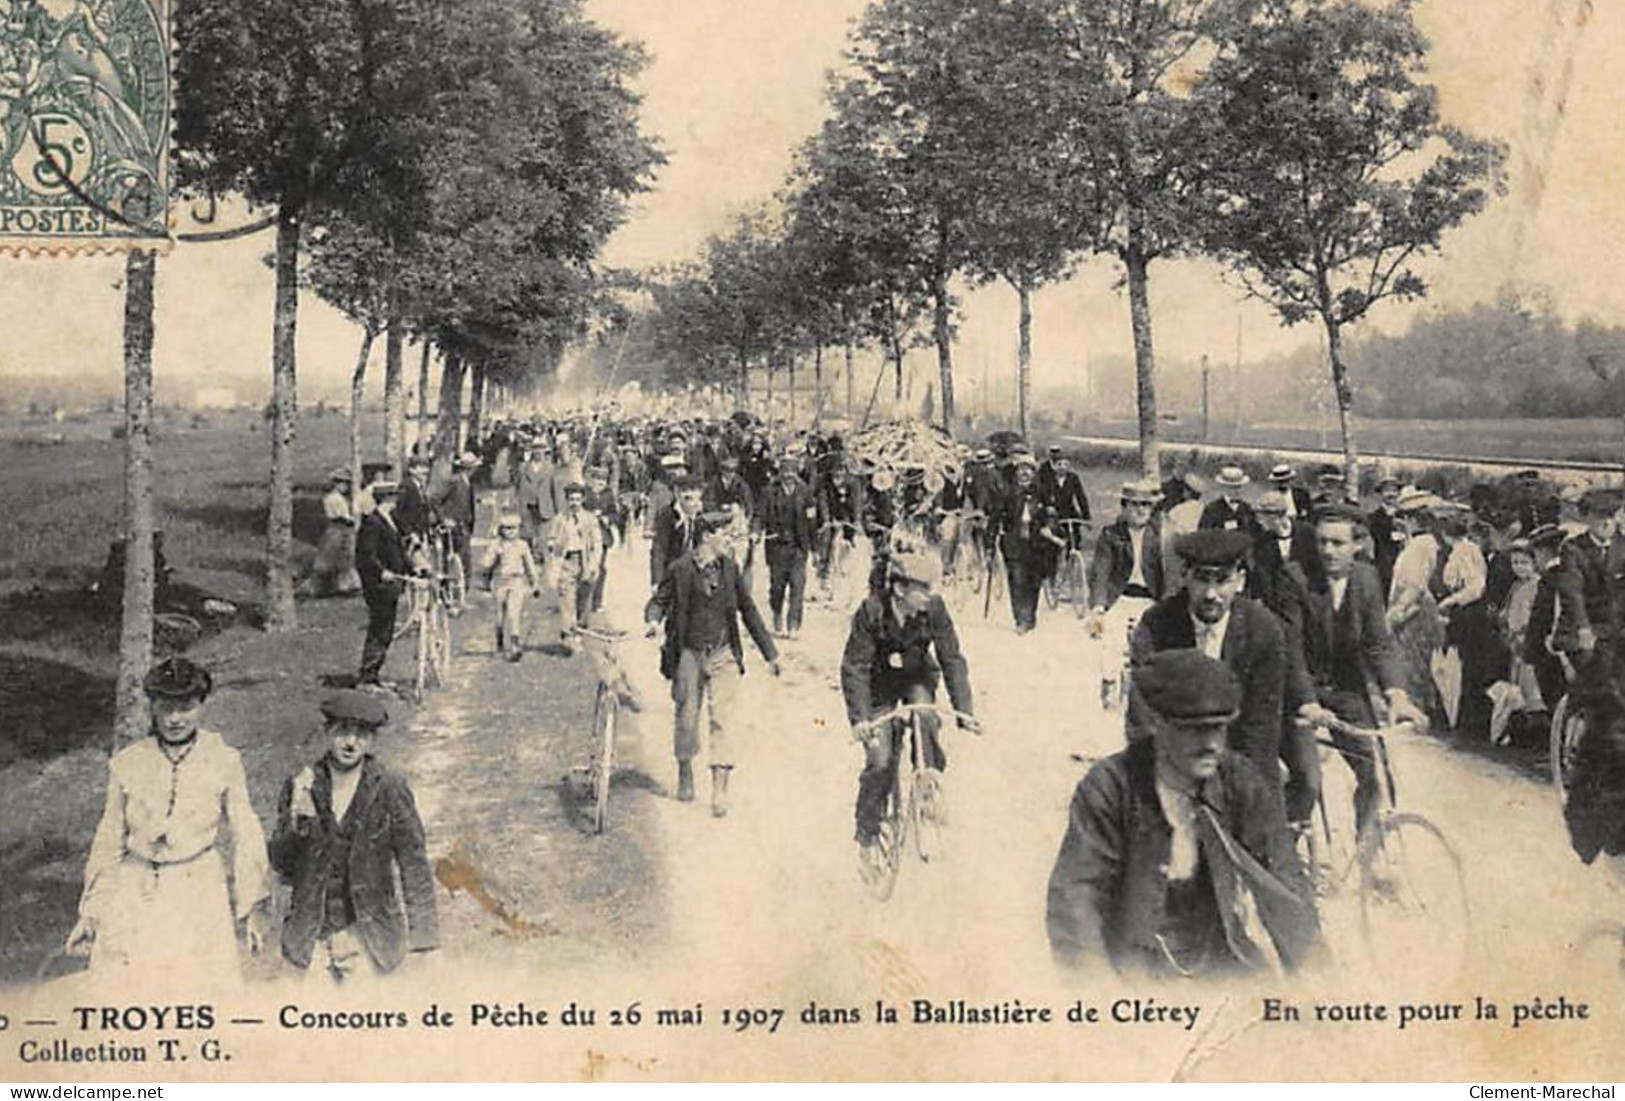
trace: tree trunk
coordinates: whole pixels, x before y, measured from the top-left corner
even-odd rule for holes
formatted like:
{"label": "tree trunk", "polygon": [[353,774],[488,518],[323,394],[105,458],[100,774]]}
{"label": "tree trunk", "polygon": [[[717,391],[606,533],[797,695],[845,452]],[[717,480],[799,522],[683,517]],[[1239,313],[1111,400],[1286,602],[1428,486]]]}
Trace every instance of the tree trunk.
{"label": "tree trunk", "polygon": [[952,350],[952,336],[950,328],[950,300],[946,277],[940,280],[933,293],[933,334],[937,350],[941,396],[941,424],[944,430],[951,433],[954,413],[954,388]]}
{"label": "tree trunk", "polygon": [[376,329],[369,325],[365,327],[351,381],[349,437],[349,463],[352,479],[351,501],[353,505],[355,494],[363,487],[362,468],[362,426],[365,376],[371,350],[376,337]]}
{"label": "tree trunk", "polygon": [[413,443],[419,450],[423,450],[425,442],[428,438],[428,395],[430,387],[431,344],[428,338],[423,337],[419,368],[416,427]]}
{"label": "tree trunk", "polygon": [[818,427],[821,417],[824,401],[822,344],[814,349],[814,409],[812,423],[814,430]]}
{"label": "tree trunk", "polygon": [[1349,381],[1347,367],[1342,355],[1340,326],[1336,320],[1323,312],[1327,338],[1327,345],[1338,411],[1345,471],[1345,493],[1350,501],[1358,500],[1359,484],[1358,456],[1352,410],[1353,392]]}
{"label": "tree trunk", "polygon": [[471,392],[469,404],[469,415],[467,435],[468,449],[474,449],[479,442],[486,400],[487,366],[483,360],[474,362],[471,372]]}
{"label": "tree trunk", "polygon": [[464,364],[461,355],[447,352],[443,361],[433,454],[442,458],[453,455],[456,449],[461,418],[462,390]]}
{"label": "tree trunk", "polygon": [[855,349],[852,340],[847,340],[844,347],[847,418],[850,423],[855,413]]}
{"label": "tree trunk", "polygon": [[739,383],[736,395],[736,411],[748,411],[749,401],[749,390],[748,359],[742,352],[738,355],[739,375]]}
{"label": "tree trunk", "polygon": [[266,631],[281,634],[296,629],[297,621],[291,570],[294,442],[297,405],[296,368],[297,285],[300,214],[284,206],[278,215],[275,260],[275,305],[273,343],[273,418],[266,607]]}
{"label": "tree trunk", "polygon": [[385,406],[385,458],[392,466],[392,478],[398,479],[404,472],[407,448],[406,440],[403,368],[403,346],[404,336],[401,319],[397,316],[391,318],[387,329],[384,384]]}
{"label": "tree trunk", "polygon": [[1142,475],[1149,479],[1160,480],[1159,429],[1156,397],[1154,356],[1148,286],[1148,262],[1141,248],[1137,212],[1131,210],[1129,244],[1122,254],[1126,269],[1135,355],[1137,403]]}
{"label": "tree trunk", "polygon": [[774,364],[772,354],[764,358],[764,368],[766,376],[766,399],[767,418],[770,424],[776,419],[774,415]]}
{"label": "tree trunk", "polygon": [[796,427],[796,357],[792,354],[788,360],[788,371],[787,380],[789,429],[793,433]]}
{"label": "tree trunk", "polygon": [[904,360],[904,352],[899,340],[894,331],[889,337],[890,352],[894,367],[894,408],[900,408],[903,398]]}
{"label": "tree trunk", "polygon": [[1028,432],[1028,416],[1031,381],[1031,328],[1032,322],[1031,299],[1031,288],[1024,282],[1013,282],[1018,295],[1018,346],[1017,379],[1018,431],[1025,437]]}
{"label": "tree trunk", "polygon": [[148,706],[141,682],[152,664],[155,579],[153,481],[150,427],[153,386],[152,353],[153,346],[155,254],[149,250],[132,250],[126,258],[124,340],[125,394],[125,471],[123,532],[125,540],[122,617],[112,750],[145,737],[149,729]]}

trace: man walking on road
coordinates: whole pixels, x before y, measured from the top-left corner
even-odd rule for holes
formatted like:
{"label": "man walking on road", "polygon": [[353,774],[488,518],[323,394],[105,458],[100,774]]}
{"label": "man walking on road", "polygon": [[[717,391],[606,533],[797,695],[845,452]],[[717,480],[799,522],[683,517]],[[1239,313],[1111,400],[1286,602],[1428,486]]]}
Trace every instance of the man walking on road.
{"label": "man walking on road", "polygon": [[362,519],[357,537],[356,564],[368,613],[368,620],[357,683],[361,685],[377,685],[389,646],[393,640],[398,604],[405,578],[411,573],[403,535],[394,518],[399,491],[398,483],[381,481],[370,487],[376,507]]}
{"label": "man walking on road", "polygon": [[279,802],[278,824],[269,845],[271,863],[292,889],[290,908],[282,927],[282,949],[287,961],[303,971],[315,960],[339,983],[364,971],[377,976],[397,969],[408,952],[425,952],[439,946],[434,878],[427,857],[423,826],[406,780],[381,766],[369,752],[374,737],[389,719],[382,702],[363,692],[345,689],[329,696],[320,704],[331,748],[314,766],[306,766],[284,784]]}
{"label": "man walking on road", "polygon": [[548,568],[554,579],[558,595],[562,645],[567,654],[573,652],[572,635],[576,628],[584,626],[592,608],[593,592],[603,560],[603,539],[599,518],[584,507],[586,488],[581,482],[571,482],[564,487],[565,508],[551,522],[547,531]]}
{"label": "man walking on road", "polygon": [[678,765],[678,800],[688,803],[694,799],[693,761],[700,749],[700,708],[709,698],[712,815],[723,818],[729,810],[729,782],[734,763],[732,743],[739,679],[744,675],[744,653],[739,627],[741,618],[774,677],[779,674],[777,649],[729,552],[725,535],[733,513],[720,511],[699,514],[694,520],[700,543],[694,550],[679,557],[666,572],[645,612],[651,636],[656,623],[665,622],[665,638],[661,653],[661,674],[671,681],[675,707],[674,750]]}
{"label": "man walking on road", "polygon": [[[769,598],[775,635],[781,635],[788,625],[788,638],[795,639],[802,625],[808,560],[817,538],[817,505],[811,491],[794,470],[788,457],[765,493],[760,513],[770,577]],[[788,595],[788,616],[786,621],[786,599]]]}

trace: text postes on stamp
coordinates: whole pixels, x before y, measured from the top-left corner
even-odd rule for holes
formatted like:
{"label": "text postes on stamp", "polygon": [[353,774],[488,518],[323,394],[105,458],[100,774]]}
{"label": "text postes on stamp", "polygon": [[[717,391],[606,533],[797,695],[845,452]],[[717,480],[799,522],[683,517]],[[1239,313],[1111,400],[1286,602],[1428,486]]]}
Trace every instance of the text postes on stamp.
{"label": "text postes on stamp", "polygon": [[171,109],[169,0],[0,0],[0,241],[0,251],[94,251],[164,242],[168,235],[168,149]]}

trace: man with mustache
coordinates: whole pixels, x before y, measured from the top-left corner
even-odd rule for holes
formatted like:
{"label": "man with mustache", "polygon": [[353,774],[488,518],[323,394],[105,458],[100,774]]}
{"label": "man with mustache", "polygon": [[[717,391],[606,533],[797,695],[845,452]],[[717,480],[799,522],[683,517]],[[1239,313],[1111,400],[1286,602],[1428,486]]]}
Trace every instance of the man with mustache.
{"label": "man with mustache", "polygon": [[[1207,529],[1180,537],[1174,548],[1184,564],[1185,584],[1180,591],[1156,604],[1142,617],[1131,638],[1131,666],[1137,671],[1159,651],[1195,648],[1230,668],[1242,689],[1238,715],[1228,728],[1227,747],[1251,760],[1266,780],[1276,783],[1283,724],[1283,700],[1288,684],[1288,654],[1283,627],[1262,603],[1240,596],[1247,583],[1247,561],[1253,538],[1241,530]],[[1144,701],[1131,697],[1130,737],[1142,729],[1133,719]]]}
{"label": "man with mustache", "polygon": [[1310,887],[1295,853],[1276,789],[1247,759],[1226,748],[1226,731],[1242,706],[1242,687],[1226,664],[1193,648],[1158,652],[1133,675],[1142,731],[1125,749],[1094,766],[1075,790],[1066,833],[1048,884],[1047,931],[1056,962],[1071,971],[1110,968],[1132,976],[1211,977],[1269,970],[1277,961],[1289,971],[1310,960],[1318,940],[1318,923]]}

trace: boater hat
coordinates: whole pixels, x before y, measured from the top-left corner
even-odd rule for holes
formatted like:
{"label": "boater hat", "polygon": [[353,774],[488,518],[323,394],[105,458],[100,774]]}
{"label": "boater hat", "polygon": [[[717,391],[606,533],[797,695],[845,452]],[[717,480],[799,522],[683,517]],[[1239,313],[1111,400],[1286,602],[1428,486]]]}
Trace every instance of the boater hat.
{"label": "boater hat", "polygon": [[1250,480],[1247,474],[1238,466],[1226,465],[1220,469],[1215,478],[1216,484],[1228,488],[1239,488],[1248,484]]}

